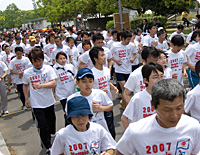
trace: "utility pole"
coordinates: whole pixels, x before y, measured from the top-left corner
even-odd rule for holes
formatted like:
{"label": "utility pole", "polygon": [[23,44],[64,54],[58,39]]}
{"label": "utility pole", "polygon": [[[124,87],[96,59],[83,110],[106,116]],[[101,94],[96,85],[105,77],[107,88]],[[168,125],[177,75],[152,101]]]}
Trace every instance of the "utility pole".
{"label": "utility pole", "polygon": [[119,10],[120,19],[121,31],[123,28],[123,19],[121,5],[121,0],[118,0],[118,4]]}
{"label": "utility pole", "polygon": [[197,14],[199,14],[198,1],[196,0],[196,10]]}

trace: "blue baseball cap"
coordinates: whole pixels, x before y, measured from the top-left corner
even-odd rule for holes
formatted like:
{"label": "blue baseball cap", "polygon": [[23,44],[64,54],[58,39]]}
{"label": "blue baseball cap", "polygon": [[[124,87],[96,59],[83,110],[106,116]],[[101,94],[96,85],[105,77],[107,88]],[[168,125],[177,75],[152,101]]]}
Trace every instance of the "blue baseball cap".
{"label": "blue baseball cap", "polygon": [[158,21],[157,20],[156,16],[155,18],[153,18],[154,21]]}
{"label": "blue baseball cap", "polygon": [[92,70],[91,70],[88,68],[83,68],[79,70],[78,71],[76,78],[78,79],[78,80],[82,78],[86,75],[92,75],[94,79],[94,76]]}
{"label": "blue baseball cap", "polygon": [[68,101],[67,102],[67,119],[71,118],[73,116],[81,116],[88,115],[93,116],[93,115],[90,110],[90,107],[88,101],[85,97],[81,96],[76,96],[78,97],[75,97],[71,99]]}

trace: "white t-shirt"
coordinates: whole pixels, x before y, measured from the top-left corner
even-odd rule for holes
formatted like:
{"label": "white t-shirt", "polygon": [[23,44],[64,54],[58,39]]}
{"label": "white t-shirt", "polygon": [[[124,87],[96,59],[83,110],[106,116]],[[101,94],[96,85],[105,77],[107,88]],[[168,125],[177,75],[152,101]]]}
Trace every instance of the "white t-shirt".
{"label": "white t-shirt", "polygon": [[150,102],[152,98],[150,94],[146,91],[146,89],[141,92],[136,93],[131,99],[124,112],[123,111],[123,115],[127,117],[127,118],[132,121],[130,122],[135,122],[143,118],[145,118],[157,112],[151,108],[151,102]]}
{"label": "white t-shirt", "polygon": [[193,31],[187,36],[186,43],[190,44],[191,38],[194,31]]}
{"label": "white t-shirt", "polygon": [[15,43],[11,45],[10,49],[15,56],[15,48],[18,47],[22,47],[25,52],[25,46],[26,48],[25,44],[21,43],[19,45]]}
{"label": "white t-shirt", "polygon": [[164,79],[167,79],[172,78],[172,69],[168,67],[166,67],[164,71]]}
{"label": "white t-shirt", "polygon": [[4,71],[8,71],[8,67],[6,65],[3,61],[0,61],[0,76],[1,78],[4,73]]}
{"label": "white t-shirt", "polygon": [[183,63],[187,62],[187,59],[185,54],[183,50],[182,50],[177,53],[172,52],[171,49],[168,52],[167,50],[168,56],[168,61],[167,66],[172,69],[172,74],[177,73],[177,79],[180,83],[184,84],[183,83],[182,69]]}
{"label": "white t-shirt", "polygon": [[0,55],[2,56],[6,55],[6,52],[5,51],[1,51]]}
{"label": "white t-shirt", "polygon": [[151,34],[147,34],[147,35],[143,37],[143,41],[141,42],[143,42],[143,46],[145,46],[149,47],[153,46],[154,43],[159,41],[157,39],[155,36],[154,38],[149,35]]}
{"label": "white t-shirt", "polygon": [[44,46],[44,53],[46,53],[48,57],[49,57],[51,61],[50,60],[50,65],[52,65],[52,53],[54,48],[56,48],[56,45],[54,44],[49,44],[51,43],[47,44],[48,45]]}
{"label": "white t-shirt", "polygon": [[186,56],[187,55],[189,59],[189,63],[193,66],[197,65],[196,64],[196,61],[197,63],[200,59],[200,44],[198,41],[198,43],[191,45],[190,44],[186,50],[185,51]]}
{"label": "white t-shirt", "polygon": [[185,39],[185,37],[183,33],[181,32],[182,33],[177,33],[177,31],[173,32],[169,38],[170,41],[175,35],[179,35],[183,37],[184,41]]}
{"label": "white t-shirt", "polygon": [[31,51],[35,46],[36,45],[32,46],[28,45],[25,49],[25,54],[29,54]]}
{"label": "white t-shirt", "polygon": [[[66,64],[63,66],[57,63],[53,66],[53,67],[57,75],[57,85],[55,91],[56,94],[59,100],[66,99],[68,99],[66,98],[76,92],[76,87],[74,79],[75,73],[76,75],[76,70],[72,64]],[[74,75],[73,75],[69,72],[71,71]]]}
{"label": "white t-shirt", "polygon": [[138,65],[139,64],[140,54],[138,53],[139,47],[139,42],[135,40],[134,41],[134,42],[129,43],[136,47],[137,54],[136,52],[137,56],[132,64],[133,65]]}
{"label": "white t-shirt", "polygon": [[144,90],[146,87],[143,79],[142,72],[142,67],[144,66],[140,66],[140,67],[133,71],[130,75],[124,86],[126,88],[130,91],[134,93],[135,94],[139,92]]}
{"label": "white t-shirt", "polygon": [[[104,117],[104,112],[97,112],[99,113],[93,112],[92,105],[93,107],[93,102],[97,102],[98,103],[102,106],[113,106],[113,102],[112,101],[104,91],[97,89],[92,89],[92,91],[90,95],[86,97],[87,96],[85,96],[88,101],[90,105],[90,109],[93,115],[92,119],[89,121],[94,122],[95,122],[101,125],[109,132],[108,127],[106,121]],[[74,97],[79,96],[83,96],[79,93],[81,92],[75,92],[77,93],[73,94],[66,99],[69,100]],[[66,105],[65,111],[67,112],[67,107]]]}
{"label": "white t-shirt", "polygon": [[109,67],[108,64],[108,60],[112,59],[112,55],[110,50],[106,47],[102,47],[104,50],[105,55],[106,59],[106,64],[104,64],[105,67]]}
{"label": "white t-shirt", "polygon": [[23,76],[23,80],[22,80],[24,84],[29,84],[30,98],[30,103],[32,108],[45,108],[50,106],[54,104],[55,102],[52,91],[52,88],[47,88],[35,89],[32,87],[32,83],[40,83],[42,84],[47,83],[57,78],[56,74],[54,70],[51,66],[46,65],[42,65],[44,66],[38,71],[36,73],[33,69],[33,67],[31,67],[25,70]]}
{"label": "white t-shirt", "polygon": [[[31,62],[30,61],[27,57],[22,56],[22,57],[21,59],[17,59],[16,57],[10,61],[9,68],[10,69],[16,72],[24,72],[25,68],[26,70],[27,68],[32,66]],[[18,86],[18,84],[22,84],[23,82],[22,83],[22,78],[19,78],[19,75],[15,74],[14,73],[15,81],[15,82]]]}
{"label": "white t-shirt", "polygon": [[133,71],[132,70],[130,59],[132,59],[133,55],[133,53],[137,53],[136,47],[132,44],[125,45],[125,46],[120,43],[122,42],[120,42],[113,44],[113,45],[110,51],[111,51],[111,52],[113,56],[116,60],[120,60],[122,64],[121,66],[120,66],[116,64],[115,67],[115,72],[118,73],[129,74]]}
{"label": "white t-shirt", "polygon": [[94,67],[94,66],[91,60],[89,55],[89,51],[87,51],[85,52],[79,56],[78,61],[79,62],[78,65],[81,61],[82,62],[84,63],[84,67],[91,69]]}
{"label": "white t-shirt", "polygon": [[156,46],[157,50],[159,48],[163,49],[161,50],[165,52],[168,50],[168,46],[167,41],[163,41],[163,43],[160,43],[158,40],[158,45]]}
{"label": "white t-shirt", "polygon": [[67,58],[66,63],[67,63],[71,62],[69,60],[69,56],[70,50],[69,46],[62,45],[62,48],[57,47],[53,49],[52,54],[52,59],[55,60],[56,60],[56,55],[57,53],[62,51],[63,52],[67,55]]}
{"label": "white t-shirt", "polygon": [[107,42],[107,46],[110,50],[111,48],[113,44],[113,43],[117,43],[119,41],[115,41],[111,40]]}
{"label": "white t-shirt", "polygon": [[72,47],[74,48],[70,49],[69,55],[70,55],[72,59],[72,63],[75,68],[78,69],[78,61],[79,53],[76,47]]}
{"label": "white t-shirt", "polygon": [[58,155],[63,153],[64,151],[66,155],[70,155],[81,154],[79,155],[86,154],[91,154],[89,155],[96,154],[102,154],[100,153],[106,151],[109,149],[115,149],[116,147],[116,143],[114,139],[112,137],[101,125],[94,123],[90,122],[90,125],[87,131],[81,132],[77,131],[74,127],[73,125],[69,125],[64,128],[60,129],[56,134],[56,136],[53,144],[51,150],[51,154],[54,155]]}
{"label": "white t-shirt", "polygon": [[82,41],[77,47],[77,49],[79,53],[79,54],[83,54],[84,52],[83,48],[82,47]]}
{"label": "white t-shirt", "polygon": [[111,40],[112,39],[112,35],[111,37],[107,35],[107,33],[103,35],[105,41],[107,42]]}
{"label": "white t-shirt", "polygon": [[134,153],[137,155],[151,154],[156,155],[176,155],[183,154],[185,155],[198,154],[200,150],[200,125],[198,121],[186,115],[182,115],[178,123],[175,127],[168,128],[164,128],[159,125],[156,119],[156,114],[148,117],[140,120],[137,122],[129,124],[129,125],[124,134],[117,144],[117,149],[121,154],[129,155]]}
{"label": "white t-shirt", "polygon": [[112,96],[110,90],[110,71],[107,67],[103,67],[103,70],[98,70],[98,69],[94,67],[90,70],[92,70],[94,77],[94,83],[93,88],[96,89],[103,89],[101,88],[108,90],[108,93],[107,94],[112,101]]}
{"label": "white t-shirt", "polygon": [[190,91],[188,92],[187,97],[185,103],[185,107],[184,105],[185,111],[186,113],[190,112],[191,116],[192,117],[196,119],[200,122],[200,105],[199,107],[200,99],[200,85],[198,84],[197,86]]}

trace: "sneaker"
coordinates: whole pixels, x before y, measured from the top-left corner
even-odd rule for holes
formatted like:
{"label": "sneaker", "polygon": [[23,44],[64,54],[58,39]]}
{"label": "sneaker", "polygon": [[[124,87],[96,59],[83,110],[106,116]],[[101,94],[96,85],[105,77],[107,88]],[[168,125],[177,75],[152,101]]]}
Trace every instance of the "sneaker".
{"label": "sneaker", "polygon": [[46,149],[46,155],[51,155],[50,149],[51,151],[50,147],[49,149]]}
{"label": "sneaker", "polygon": [[15,89],[15,93],[18,93],[18,91],[19,90]]}
{"label": "sneaker", "polygon": [[27,107],[26,106],[22,106],[22,110],[27,110]]}
{"label": "sneaker", "polygon": [[4,114],[9,114],[9,111],[5,111]]}

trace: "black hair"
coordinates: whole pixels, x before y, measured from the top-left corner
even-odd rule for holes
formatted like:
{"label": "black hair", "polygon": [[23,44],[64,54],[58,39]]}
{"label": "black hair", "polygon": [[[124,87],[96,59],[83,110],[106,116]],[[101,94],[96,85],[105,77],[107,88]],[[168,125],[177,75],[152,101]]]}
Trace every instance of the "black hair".
{"label": "black hair", "polygon": [[82,48],[86,45],[90,45],[91,48],[91,42],[88,40],[84,40],[82,43]]}
{"label": "black hair", "polygon": [[196,63],[195,67],[195,71],[199,78],[200,68],[200,60]]}
{"label": "black hair", "polygon": [[184,38],[180,35],[176,35],[172,37],[171,42],[174,46],[183,46],[184,44]]}
{"label": "black hair", "polygon": [[58,59],[60,55],[66,56],[65,57],[67,60],[67,56],[64,52],[60,51],[62,52],[58,52],[56,55],[56,61]]}
{"label": "black hair", "polygon": [[200,15],[198,14],[195,16],[199,19],[200,19]]}
{"label": "black hair", "polygon": [[55,34],[53,33],[49,33],[47,37],[47,40],[50,41],[50,37],[55,37]]}
{"label": "black hair", "polygon": [[124,38],[125,39],[129,37],[132,37],[132,35],[130,31],[126,30],[127,31],[123,31],[121,34],[121,39]]}
{"label": "black hair", "polygon": [[150,56],[152,56],[156,58],[159,57],[160,54],[158,50],[154,47],[144,47],[141,54],[143,61],[144,59],[147,63],[147,58]]}
{"label": "black hair", "polygon": [[55,39],[58,39],[58,37],[61,41],[61,37],[59,36],[55,36],[54,40]]}
{"label": "black hair", "polygon": [[79,30],[77,33],[78,36],[82,34],[81,30],[80,32]]}
{"label": "black hair", "polygon": [[198,30],[199,31],[194,31],[191,37],[191,38],[190,42],[194,41],[192,40],[196,41],[195,38],[199,35],[200,37],[200,31]]}
{"label": "black hair", "polygon": [[147,19],[142,19],[146,22],[148,22]]}
{"label": "black hair", "polygon": [[182,29],[183,31],[184,27],[182,24],[181,25],[180,23],[177,27],[178,30]]}
{"label": "black hair", "polygon": [[32,64],[32,60],[36,61],[37,60],[42,60],[40,59],[44,60],[44,54],[42,50],[40,48],[34,47],[28,55],[28,57]]}
{"label": "black hair", "polygon": [[149,29],[152,29],[153,26],[157,26],[156,25],[155,23],[152,23],[148,24],[148,32],[150,33]]}
{"label": "black hair", "polygon": [[15,49],[15,53],[19,51],[23,53],[23,48],[21,47],[16,47]]}
{"label": "black hair", "polygon": [[92,40],[94,42],[96,42],[96,40],[101,40],[99,39],[104,40],[104,38],[102,34],[101,33],[97,33],[93,35]]}
{"label": "black hair", "polygon": [[[157,70],[163,73],[164,73],[164,72],[163,68],[160,64],[151,62],[146,64],[142,67],[142,72],[143,80],[145,77],[147,81],[149,81],[149,77],[151,74],[153,72],[158,74]],[[149,85],[145,83],[146,87]]]}
{"label": "black hair", "polygon": [[21,37],[17,36],[16,35],[15,40],[21,40]]}
{"label": "black hair", "polygon": [[84,35],[85,35],[89,36],[88,32],[84,31],[81,33],[81,37],[82,39]]}
{"label": "black hair", "polygon": [[161,35],[165,33],[163,32],[165,31],[161,30],[157,32],[157,37],[161,36]]}
{"label": "black hair", "polygon": [[72,27],[68,27],[67,30],[68,31],[73,32],[73,31]]}
{"label": "black hair", "polygon": [[198,22],[197,24],[196,22],[195,29],[197,28],[200,29],[200,22]]}
{"label": "black hair", "polygon": [[121,41],[121,36],[122,32],[120,30],[117,34],[117,41]]}
{"label": "black hair", "polygon": [[113,34],[118,33],[118,31],[114,29],[113,31],[112,29],[111,35],[115,35]]}
{"label": "black hair", "polygon": [[68,43],[72,40],[74,40],[74,38],[72,37],[68,37],[66,38],[66,42],[68,42]]}
{"label": "black hair", "polygon": [[94,58],[97,58],[98,60],[98,55],[100,51],[104,51],[105,50],[101,47],[96,47],[98,46],[94,47],[89,51],[89,55],[91,60],[93,64],[94,65],[95,65],[95,61]]}
{"label": "black hair", "polygon": [[89,38],[90,36],[95,34],[94,31],[90,31],[92,32],[89,32]]}
{"label": "black hair", "polygon": [[4,47],[6,49],[7,47],[11,47],[6,44]]}

